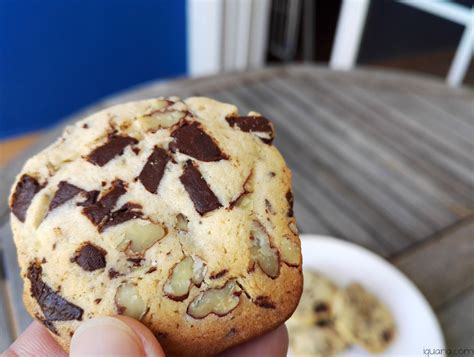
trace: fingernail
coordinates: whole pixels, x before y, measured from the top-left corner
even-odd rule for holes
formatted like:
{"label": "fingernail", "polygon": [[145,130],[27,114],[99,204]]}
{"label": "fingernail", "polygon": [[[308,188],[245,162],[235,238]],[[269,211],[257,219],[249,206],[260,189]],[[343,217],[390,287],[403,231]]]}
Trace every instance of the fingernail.
{"label": "fingernail", "polygon": [[134,331],[124,322],[118,319],[111,317],[98,317],[82,323],[76,331],[71,341],[70,356],[144,356],[144,350],[140,339]]}

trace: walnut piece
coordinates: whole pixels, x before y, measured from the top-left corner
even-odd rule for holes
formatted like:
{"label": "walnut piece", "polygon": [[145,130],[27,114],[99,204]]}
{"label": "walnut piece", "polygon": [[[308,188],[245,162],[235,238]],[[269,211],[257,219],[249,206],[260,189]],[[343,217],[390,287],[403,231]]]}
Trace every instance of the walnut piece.
{"label": "walnut piece", "polygon": [[194,262],[193,267],[193,271],[192,280],[193,284],[199,287],[203,281],[207,268],[205,262],[201,259],[199,257],[195,256],[196,257],[193,257]]}
{"label": "walnut piece", "polygon": [[240,208],[244,210],[252,210],[253,208],[253,201],[249,194],[247,193],[246,193],[240,197],[237,201],[235,205],[235,206]]}
{"label": "walnut piece", "polygon": [[117,248],[122,251],[129,251],[132,253],[141,253],[148,249],[160,240],[166,236],[166,229],[159,224],[148,221],[148,220],[137,219],[120,225],[111,233],[115,236],[119,236],[122,238]]}
{"label": "walnut piece", "polygon": [[269,237],[263,226],[258,222],[254,221],[252,225],[251,236],[251,244],[250,253],[252,257],[253,265],[256,261],[260,267],[265,274],[272,278],[276,278],[279,274],[279,268],[280,268],[278,251],[272,247],[270,242]]}
{"label": "walnut piece", "polygon": [[203,281],[206,268],[205,263],[200,259],[187,256],[175,265],[163,288],[165,295],[173,300],[181,301],[187,298],[192,283],[199,286]]}
{"label": "walnut piece", "polygon": [[293,219],[288,225],[289,228],[292,232],[293,233],[297,235],[298,233],[298,229],[295,221]]}
{"label": "walnut piece", "polygon": [[148,131],[155,131],[161,128],[167,128],[172,126],[180,120],[185,117],[186,113],[181,111],[169,110],[157,110],[150,113],[141,116],[137,119],[139,124],[143,130]]}
{"label": "walnut piece", "polygon": [[117,307],[118,313],[140,320],[146,312],[146,308],[145,304],[143,300],[139,294],[137,288],[133,285],[129,283],[124,283],[118,287],[115,297],[115,302]]}
{"label": "walnut piece", "polygon": [[183,214],[179,213],[176,217],[176,223],[175,228],[180,232],[188,232],[188,219]]}
{"label": "walnut piece", "polygon": [[286,263],[291,266],[298,266],[300,262],[300,256],[299,249],[298,245],[294,242],[287,238],[283,238],[281,242],[280,247],[280,252],[282,260]]}
{"label": "walnut piece", "polygon": [[42,222],[48,213],[50,201],[50,197],[47,195],[42,195],[37,199],[38,201],[36,205],[35,204],[35,209],[32,213],[32,223],[35,228],[39,228],[38,227]]}
{"label": "walnut piece", "polygon": [[224,316],[236,308],[240,301],[240,297],[241,291],[235,281],[228,281],[223,288],[212,288],[205,291],[198,295],[189,305],[187,309],[187,313],[194,318],[201,319],[212,313],[218,316]]}

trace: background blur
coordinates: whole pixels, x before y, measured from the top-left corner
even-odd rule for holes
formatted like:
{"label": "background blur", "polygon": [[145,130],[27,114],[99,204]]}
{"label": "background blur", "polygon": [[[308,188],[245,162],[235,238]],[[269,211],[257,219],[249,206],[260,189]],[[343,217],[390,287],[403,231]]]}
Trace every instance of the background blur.
{"label": "background blur", "polygon": [[[0,140],[48,127],[66,116],[99,99],[143,82],[183,76],[198,76],[260,67],[271,64],[294,62],[319,62],[337,69],[348,69],[354,65],[367,65],[416,71],[445,78],[450,71],[457,50],[463,38],[468,40],[469,61],[472,54],[473,25],[470,35],[459,19],[473,6],[473,0],[452,0],[454,14],[447,18],[423,8],[437,0],[416,0],[405,2],[376,0],[162,0],[1,0],[0,5]],[[471,86],[474,82],[474,66],[471,62],[464,70],[460,83]],[[347,15],[344,21],[341,9],[345,6]]]}

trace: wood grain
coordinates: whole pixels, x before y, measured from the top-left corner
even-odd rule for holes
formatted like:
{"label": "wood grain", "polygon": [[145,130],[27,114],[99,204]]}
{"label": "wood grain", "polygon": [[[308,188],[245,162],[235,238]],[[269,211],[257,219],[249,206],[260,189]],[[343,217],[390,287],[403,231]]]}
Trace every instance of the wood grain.
{"label": "wood grain", "polygon": [[0,141],[0,167],[4,166],[7,164],[24,150],[38,141],[41,136],[41,133],[34,133],[7,140]]}
{"label": "wood grain", "polygon": [[474,285],[474,219],[470,218],[443,231],[421,244],[391,259],[393,263],[407,275],[421,290],[434,307],[439,307],[465,290]]}

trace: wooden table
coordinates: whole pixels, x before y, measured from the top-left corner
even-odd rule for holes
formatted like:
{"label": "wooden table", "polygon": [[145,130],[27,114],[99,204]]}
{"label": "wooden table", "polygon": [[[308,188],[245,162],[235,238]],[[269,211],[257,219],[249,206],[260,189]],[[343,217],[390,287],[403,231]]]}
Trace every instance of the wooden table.
{"label": "wooden table", "polygon": [[[474,348],[474,94],[466,89],[450,89],[439,81],[403,73],[369,70],[337,72],[314,66],[287,66],[242,73],[148,84],[107,99],[68,119],[75,120],[104,107],[120,102],[163,95],[204,95],[235,103],[243,113],[253,109],[272,119],[276,127],[277,137],[274,143],[282,152],[293,172],[296,215],[301,232],[331,235],[358,243],[384,256],[411,278],[429,300],[441,321],[449,347]],[[62,131],[61,127],[53,130],[6,168],[1,175],[0,200],[1,248],[6,277],[1,280],[0,309],[0,350],[28,324],[30,319],[24,312],[21,301],[21,284],[8,222],[7,194],[14,177],[27,157],[50,143]]]}

